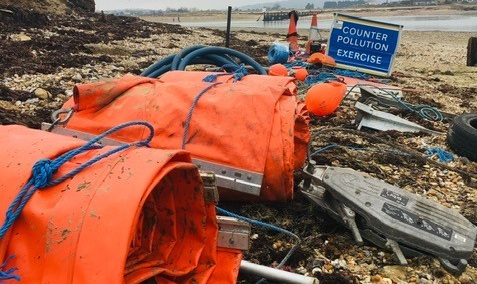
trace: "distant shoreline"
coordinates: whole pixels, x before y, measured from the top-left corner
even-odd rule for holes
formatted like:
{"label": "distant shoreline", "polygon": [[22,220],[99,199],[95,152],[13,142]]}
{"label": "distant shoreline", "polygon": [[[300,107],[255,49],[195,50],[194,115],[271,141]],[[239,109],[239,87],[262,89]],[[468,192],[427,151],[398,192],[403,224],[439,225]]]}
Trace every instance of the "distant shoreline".
{"label": "distant shoreline", "polygon": [[[371,16],[396,16],[419,15],[431,15],[470,14],[477,15],[477,4],[469,5],[462,5],[455,4],[451,5],[418,6],[396,7],[379,7],[344,9],[337,9],[317,10],[318,17],[322,19],[331,19],[334,13],[338,12],[360,17]],[[171,24],[180,24],[180,22],[204,22],[225,21],[227,18],[227,11],[220,12],[192,12],[176,14],[160,15],[154,15],[140,16],[141,19],[152,22],[159,22]],[[241,11],[237,12],[232,12],[232,20],[245,21],[249,21],[258,20],[262,13],[260,12],[245,12]]]}

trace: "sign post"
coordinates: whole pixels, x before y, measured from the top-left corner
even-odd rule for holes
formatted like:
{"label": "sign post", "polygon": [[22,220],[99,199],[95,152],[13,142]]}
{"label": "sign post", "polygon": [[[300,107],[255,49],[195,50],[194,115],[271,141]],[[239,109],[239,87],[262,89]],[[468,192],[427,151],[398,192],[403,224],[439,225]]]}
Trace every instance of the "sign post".
{"label": "sign post", "polygon": [[337,67],[382,76],[388,76],[390,75],[403,26],[399,25],[375,21],[347,15],[335,13],[328,42],[327,50],[327,54],[335,59]]}

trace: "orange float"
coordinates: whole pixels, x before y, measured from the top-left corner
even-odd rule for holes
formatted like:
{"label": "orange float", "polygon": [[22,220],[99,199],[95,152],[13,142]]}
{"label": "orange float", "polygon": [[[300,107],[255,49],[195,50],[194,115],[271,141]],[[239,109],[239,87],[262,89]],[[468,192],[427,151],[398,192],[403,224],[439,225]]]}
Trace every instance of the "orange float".
{"label": "orange float", "polygon": [[318,116],[326,116],[331,114],[337,109],[345,95],[347,91],[347,85],[340,82],[332,81],[333,82],[321,83],[317,84],[311,87],[307,92],[305,99],[305,103],[309,111],[314,114]]}
{"label": "orange float", "polygon": [[269,75],[276,76],[288,76],[288,71],[286,67],[282,64],[276,63],[278,64],[274,64],[269,67]]}
{"label": "orange float", "polygon": [[324,54],[320,52],[316,52],[309,56],[307,60],[308,63],[317,64],[321,64],[329,66],[336,66],[336,63],[334,59],[330,56]]}
{"label": "orange float", "polygon": [[[132,147],[102,159],[62,182],[36,191],[28,201],[19,216],[0,241],[0,264],[10,257],[1,271],[18,268],[14,273],[21,277],[21,283],[139,283],[148,279],[154,279],[159,283],[235,283],[241,258],[241,251],[217,251],[217,226],[214,204],[205,202],[202,181],[197,168],[192,163],[188,152],[181,150],[162,150],[143,147]],[[11,203],[30,178],[33,165],[40,159],[54,159],[62,154],[86,144],[81,140],[19,126],[0,126],[0,145],[9,151],[0,151],[0,172],[9,179],[0,179],[0,215],[4,217]],[[70,172],[94,158],[112,149],[108,146],[100,149],[91,149],[76,156],[62,165],[53,175],[53,180]],[[226,260],[217,265],[219,253]],[[3,283],[16,283],[16,280],[7,280]],[[145,130],[137,127],[138,133]]]}
{"label": "orange float", "polygon": [[295,70],[294,71],[294,77],[299,81],[305,81],[305,80],[308,75],[308,71],[304,68],[300,68]]}

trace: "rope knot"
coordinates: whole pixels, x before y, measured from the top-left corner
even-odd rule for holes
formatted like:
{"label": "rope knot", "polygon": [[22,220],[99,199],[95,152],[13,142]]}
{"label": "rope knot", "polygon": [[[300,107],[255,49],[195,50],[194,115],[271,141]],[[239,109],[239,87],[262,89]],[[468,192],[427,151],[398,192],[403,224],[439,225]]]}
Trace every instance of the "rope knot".
{"label": "rope knot", "polygon": [[240,80],[247,75],[248,75],[248,72],[244,64],[241,64],[239,68],[234,72],[234,82],[236,82]]}
{"label": "rope knot", "polygon": [[58,168],[54,166],[54,165],[52,160],[46,159],[41,159],[35,163],[32,169],[32,179],[34,184],[36,188],[42,188],[46,187],[51,179],[51,178]]}

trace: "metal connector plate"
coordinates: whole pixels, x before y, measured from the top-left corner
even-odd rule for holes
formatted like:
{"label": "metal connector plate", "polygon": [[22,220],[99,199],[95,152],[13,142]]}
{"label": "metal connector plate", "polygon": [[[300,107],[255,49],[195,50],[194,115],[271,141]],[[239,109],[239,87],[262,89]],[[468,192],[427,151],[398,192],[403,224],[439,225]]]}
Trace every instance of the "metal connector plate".
{"label": "metal connector plate", "polygon": [[237,219],[232,217],[221,216],[217,216],[217,220],[219,228],[218,241],[218,247],[238,249],[244,251],[249,250],[250,246],[250,235],[251,227],[249,223]]}

